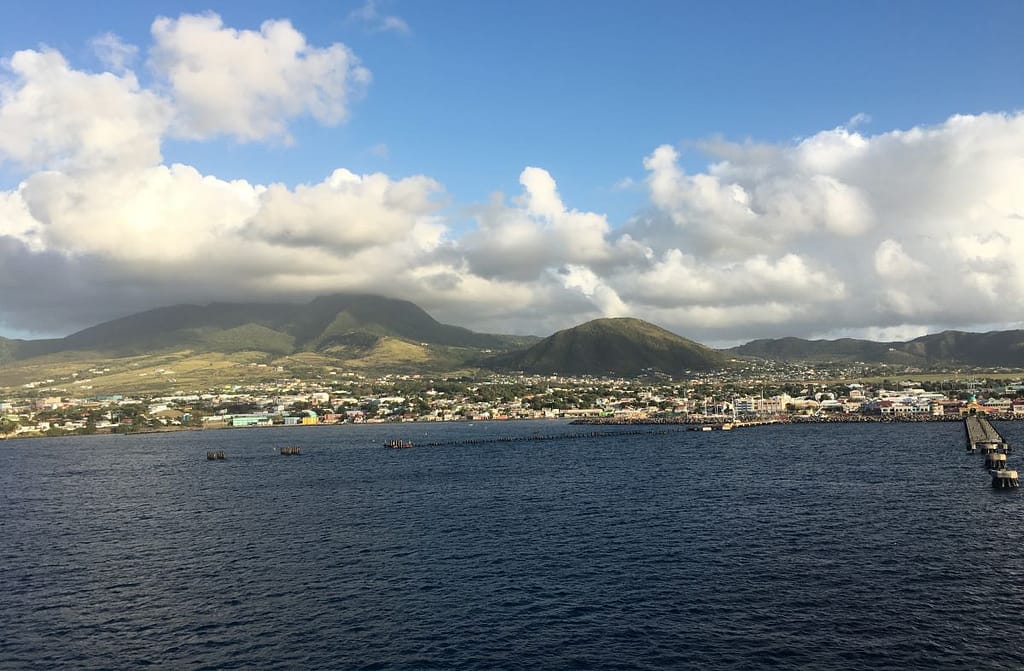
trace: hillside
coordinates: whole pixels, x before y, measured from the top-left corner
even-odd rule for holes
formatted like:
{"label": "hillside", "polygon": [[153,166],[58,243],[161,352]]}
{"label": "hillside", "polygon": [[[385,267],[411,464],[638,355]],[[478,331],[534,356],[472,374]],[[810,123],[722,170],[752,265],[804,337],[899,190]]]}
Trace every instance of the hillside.
{"label": "hillside", "polygon": [[782,361],[832,362],[853,361],[884,363],[897,363],[894,358],[903,359],[914,357],[894,348],[904,343],[880,342],[847,338],[832,340],[809,340],[793,337],[786,337],[777,339],[760,339],[726,350],[730,354]]}
{"label": "hillside", "polygon": [[317,298],[306,304],[276,303],[215,303],[207,305],[180,305],[155,309],[94,326],[36,348],[35,354],[74,350],[105,351],[121,354],[135,354],[157,350],[189,348],[225,352],[253,350],[287,353],[295,351],[315,351],[354,334],[370,335],[374,337],[392,336],[418,342],[448,346],[505,348],[512,342],[508,337],[474,333],[468,329],[439,323],[414,303],[371,295],[337,294]]}
{"label": "hillside", "polygon": [[905,342],[879,342],[852,339],[824,340],[806,340],[798,338],[761,339],[727,350],[730,354],[782,361],[833,362],[853,361],[924,366],[940,366],[957,365],[991,367],[1024,367],[1024,331],[1013,330],[982,333],[950,331],[927,335]]}
{"label": "hillside", "polygon": [[[312,360],[325,367],[345,367],[370,371],[419,372],[426,370],[457,370],[486,351],[505,351],[537,342],[537,338],[484,334],[440,323],[412,302],[361,294],[337,294],[319,297],[305,304],[275,303],[221,303],[163,307],[96,325],[60,339],[25,341],[0,338],[0,386],[16,386],[43,379],[74,375],[93,378],[89,370],[97,367],[119,370],[128,360],[137,371],[130,387],[157,387],[148,369],[194,370],[191,379],[201,384],[204,370],[209,369],[211,382],[233,379],[232,365],[246,369],[246,378],[257,372],[268,375],[283,364],[286,371]],[[265,366],[254,371],[248,369],[257,365]]]}
{"label": "hillside", "polygon": [[597,319],[559,332],[522,351],[496,357],[490,363],[497,367],[530,373],[578,375],[582,374],[632,376],[650,372],[660,372],[676,376],[685,371],[701,371],[717,369],[727,365],[727,359],[721,353],[689,340],[642,320],[627,318]]}

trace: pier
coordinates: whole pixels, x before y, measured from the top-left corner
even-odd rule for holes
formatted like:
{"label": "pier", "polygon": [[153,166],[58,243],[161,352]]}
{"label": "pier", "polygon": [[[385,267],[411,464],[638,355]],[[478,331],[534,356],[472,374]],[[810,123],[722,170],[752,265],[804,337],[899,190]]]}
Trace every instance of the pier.
{"label": "pier", "polygon": [[967,448],[969,452],[981,451],[987,453],[1000,451],[1008,452],[1008,445],[992,425],[987,418],[975,416],[969,416],[964,419],[967,435]]}
{"label": "pier", "polygon": [[206,455],[207,460],[225,460],[226,456],[224,451],[208,451]]}
{"label": "pier", "polygon": [[282,447],[279,451],[282,456],[295,456],[301,454],[301,448],[296,446],[291,446],[287,447]]}
{"label": "pier", "polygon": [[997,489],[1008,488],[1015,488],[1019,487],[1018,471],[1014,470],[1002,469],[1000,470],[994,470],[990,471],[992,482],[992,487]]}
{"label": "pier", "polygon": [[1007,455],[1004,453],[991,453],[986,455],[985,468],[992,470],[1001,470],[1006,468],[1007,460]]}
{"label": "pier", "polygon": [[991,486],[996,489],[1019,488],[1019,480],[1017,470],[1007,468],[1007,455],[1010,449],[1008,444],[986,418],[972,415],[964,418],[967,440],[967,452],[974,452],[981,451],[986,455],[985,466],[989,471],[991,478]]}

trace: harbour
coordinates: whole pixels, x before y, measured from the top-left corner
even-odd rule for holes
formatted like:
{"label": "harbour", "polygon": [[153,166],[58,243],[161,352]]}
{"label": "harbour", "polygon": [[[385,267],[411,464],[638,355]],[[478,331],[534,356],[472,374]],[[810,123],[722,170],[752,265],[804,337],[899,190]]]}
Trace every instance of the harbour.
{"label": "harbour", "polygon": [[[1022,530],[1007,524],[995,543],[990,522],[1024,505],[1020,489],[993,490],[982,468],[987,455],[966,453],[963,423],[792,425],[697,434],[684,428],[604,427],[601,439],[532,438],[585,432],[567,423],[527,422],[444,426],[327,427],[302,433],[301,458],[281,461],[280,446],[298,446],[292,428],[5,442],[0,451],[5,599],[0,615],[0,656],[14,668],[107,668],[123,664],[177,668],[197,666],[508,669],[530,667],[634,668],[641,659],[658,668],[770,666],[778,668],[1018,668],[1024,657],[1011,645],[995,664],[976,623],[1010,632],[1024,597],[1006,586],[1024,569],[1024,560],[1004,549],[1024,541]],[[992,422],[1005,444],[1024,441],[1024,424]],[[461,443],[395,452],[380,447],[391,438],[420,445],[458,439]],[[904,469],[927,464],[928,478],[906,480]],[[224,450],[228,459],[207,466],[205,452]]]}

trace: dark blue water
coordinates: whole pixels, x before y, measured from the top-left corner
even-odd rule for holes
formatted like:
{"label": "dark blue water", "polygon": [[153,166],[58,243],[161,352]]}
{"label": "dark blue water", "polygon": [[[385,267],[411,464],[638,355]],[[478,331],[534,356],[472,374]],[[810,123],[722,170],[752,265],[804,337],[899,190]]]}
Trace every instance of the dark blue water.
{"label": "dark blue water", "polygon": [[[346,669],[1005,668],[1023,668],[1024,570],[1021,490],[992,491],[980,456],[966,454],[961,424],[777,426],[708,434],[678,430],[658,435],[390,450],[378,446],[384,439],[441,440],[455,434],[480,438],[575,431],[560,423],[480,423],[473,425],[307,427],[0,442],[0,668],[342,668]],[[1011,444],[1024,445],[1023,423],[999,426]],[[278,456],[275,447],[295,444],[304,448],[299,457]],[[206,462],[207,449],[226,450],[227,462]]]}

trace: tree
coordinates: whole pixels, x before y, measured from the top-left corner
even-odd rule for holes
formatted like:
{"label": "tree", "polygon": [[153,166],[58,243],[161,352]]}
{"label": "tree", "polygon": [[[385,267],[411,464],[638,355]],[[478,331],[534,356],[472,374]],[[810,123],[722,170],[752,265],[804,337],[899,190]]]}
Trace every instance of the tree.
{"label": "tree", "polygon": [[0,433],[5,435],[14,432],[18,425],[18,423],[5,417],[0,417]]}

